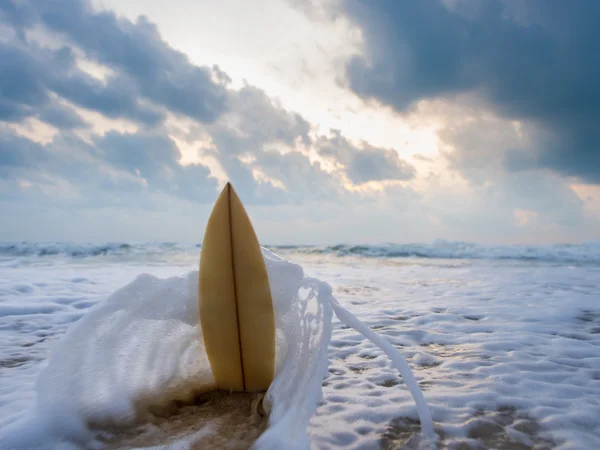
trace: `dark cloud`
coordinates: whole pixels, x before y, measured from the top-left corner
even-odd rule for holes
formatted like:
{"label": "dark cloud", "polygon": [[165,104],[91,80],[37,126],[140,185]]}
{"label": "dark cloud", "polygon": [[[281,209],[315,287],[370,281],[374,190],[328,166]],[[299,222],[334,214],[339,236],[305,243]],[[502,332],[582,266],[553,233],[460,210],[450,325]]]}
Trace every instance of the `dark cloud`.
{"label": "dark cloud", "polygon": [[27,168],[43,162],[46,158],[45,157],[43,146],[11,131],[0,127],[0,176],[5,177],[9,177],[9,171],[18,168]]}
{"label": "dark cloud", "polygon": [[[48,104],[51,92],[79,106],[96,111],[111,118],[125,118],[151,126],[159,124],[165,117],[163,108],[202,122],[212,122],[228,108],[227,76],[217,68],[198,67],[192,64],[186,55],[173,49],[163,41],[155,26],[142,17],[134,23],[118,17],[114,13],[95,11],[87,0],[54,0],[24,1],[8,0],[0,3],[0,20],[14,28],[18,37],[0,44],[0,71],[3,75],[0,82],[0,120],[17,121],[34,114],[35,109]],[[25,31],[37,25],[61,37],[68,44],[57,50],[44,49],[27,37]],[[96,79],[77,67],[75,49],[88,59],[112,69],[113,73],[102,80]],[[74,123],[71,119],[66,125],[72,128]]]}
{"label": "dark cloud", "polygon": [[145,132],[141,131],[136,133],[124,133],[110,132],[94,140],[94,146],[104,160],[116,168],[127,172],[142,179],[151,187],[165,193],[197,202],[212,200],[215,194],[217,183],[215,179],[211,177],[209,169],[205,166],[197,164],[183,166],[178,162],[182,155],[175,143],[165,134],[161,132]]}
{"label": "dark cloud", "polygon": [[533,170],[536,166],[533,161],[535,151],[531,143],[539,139],[533,127],[516,126],[510,121],[490,114],[481,115],[478,109],[454,104],[438,112],[447,118],[445,123],[437,133],[443,148],[452,149],[444,154],[451,169],[458,172],[474,186],[484,185],[490,178],[505,175],[505,167],[513,166],[509,172],[516,171],[519,158],[523,155],[527,155],[531,162],[528,167],[522,166],[520,170]]}
{"label": "dark cloud", "polygon": [[150,126],[157,126],[165,117],[165,113],[153,107],[142,104],[141,99],[133,82],[129,78],[118,76],[111,76],[106,81],[102,82],[80,71],[72,74],[67,74],[61,77],[54,77],[50,80],[49,85],[53,91],[75,104],[100,113],[105,116],[113,119],[124,118]]}
{"label": "dark cloud", "polygon": [[0,23],[4,22],[12,25],[20,38],[25,39],[25,29],[33,25],[36,21],[36,16],[29,2],[25,2],[14,0],[7,0],[0,3]]}
{"label": "dark cloud", "polygon": [[0,99],[0,121],[11,122],[19,122],[32,114],[30,110],[22,105],[16,104],[12,102]]}
{"label": "dark cloud", "polygon": [[582,0],[575,5],[559,0],[536,0],[525,2],[498,2],[422,0],[417,2],[344,0],[342,6],[344,13],[362,28],[366,46],[366,55],[353,57],[347,64],[347,76],[350,87],[362,97],[376,99],[402,112],[408,111],[418,100],[452,96],[465,92],[474,93],[486,99],[498,113],[508,118],[530,122],[547,132],[547,139],[539,142],[533,159],[524,158],[539,167],[546,167],[596,183],[600,182],[600,134],[597,124],[600,119],[600,56],[597,43],[600,39],[600,1]]}
{"label": "dark cloud", "polygon": [[94,140],[94,146],[106,161],[132,173],[138,171],[145,177],[161,176],[161,167],[168,167],[177,162],[180,156],[179,150],[169,137],[161,133],[145,132],[124,134],[114,131],[110,131]]}
{"label": "dark cloud", "polygon": [[260,167],[268,174],[281,181],[287,187],[286,197],[296,204],[341,200],[348,196],[348,192],[341,186],[340,180],[336,178],[334,174],[325,171],[318,162],[313,162],[304,154],[296,151],[283,154],[275,151],[263,153],[259,160]]}
{"label": "dark cloud", "polygon": [[[136,203],[137,197],[149,192],[159,192],[173,197],[198,202],[213,201],[218,184],[205,165],[197,164],[182,166],[180,149],[162,128],[142,129],[133,133],[110,131],[103,135],[92,135],[91,142],[84,141],[75,133],[67,131],[64,122],[62,129],[48,145],[39,144],[17,134],[6,126],[0,129],[0,142],[3,153],[0,161],[3,175],[14,180],[13,190],[33,192],[30,187],[23,188],[16,183],[20,179],[26,179],[34,185],[43,185],[42,179],[48,174],[55,180],[64,180],[71,190],[100,204],[115,202],[111,195],[122,198],[123,202]],[[232,109],[212,124],[198,124],[196,132],[209,135],[216,148],[211,155],[218,161],[245,201],[250,204],[300,204],[308,200],[329,200],[342,197],[346,192],[337,176],[324,170],[318,162],[310,160],[305,151],[312,141],[309,135],[310,125],[299,115],[286,110],[272,100],[261,90],[251,86],[247,86],[231,93]],[[350,145],[338,134],[339,142],[324,138],[318,141],[327,146],[330,152],[335,152],[336,145]],[[359,151],[351,147],[339,150],[340,154]],[[196,136],[189,136],[192,143]]]}
{"label": "dark cloud", "polygon": [[[71,145],[80,148],[84,144],[66,131],[86,126],[67,103],[95,111],[109,118],[125,118],[143,125],[139,133],[127,134],[110,132],[103,136],[96,136],[86,152],[111,169],[126,173],[169,195],[200,199],[209,173],[204,166],[181,166],[178,162],[180,155],[176,145],[161,129],[166,110],[194,119],[201,130],[210,136],[217,150],[213,155],[247,201],[268,204],[303,201],[305,195],[333,195],[338,182],[297,148],[311,145],[310,124],[300,115],[284,109],[258,88],[246,86],[236,92],[228,90],[229,77],[217,67],[211,68],[193,66],[185,55],[168,46],[162,39],[156,27],[143,17],[134,22],[118,17],[112,12],[94,10],[87,1],[66,0],[12,1],[1,6],[4,21],[16,29],[19,37],[3,44],[7,57],[0,61],[0,69],[10,69],[0,83],[0,111],[3,120],[17,122],[32,115],[62,130],[57,139],[71,139]],[[63,47],[45,47],[37,40],[31,40],[25,31],[38,26],[60,38]],[[111,70],[102,81],[82,70],[78,64],[79,55]],[[72,180],[72,175],[53,168],[54,172]]]}
{"label": "dark cloud", "polygon": [[[359,148],[353,145],[338,132],[329,137],[323,137],[313,140],[310,135],[310,124],[298,114],[286,110],[269,98],[264,91],[252,86],[246,86],[231,94],[231,110],[215,123],[202,128],[211,138],[217,150],[214,155],[229,176],[246,196],[245,200],[260,203],[303,202],[306,198],[321,199],[341,198],[345,193],[337,173],[328,173],[317,161],[311,161],[307,154],[301,152],[298,147],[314,146],[320,156],[342,165],[343,171],[355,185],[376,180],[407,180],[415,176],[414,168],[400,159],[394,150],[377,148],[365,144]],[[276,182],[262,181],[254,176],[255,171]]]}
{"label": "dark cloud", "polygon": [[55,103],[49,105],[41,110],[38,116],[40,120],[53,126],[59,129],[65,129],[67,130],[79,128],[86,128],[88,125],[73,109],[59,104]]}
{"label": "dark cloud", "polygon": [[[156,125],[164,118],[164,114],[151,107],[142,105],[134,84],[129,80],[119,77],[110,77],[104,82],[90,76],[77,68],[72,48],[65,47],[55,50],[41,47],[33,42],[24,43],[18,40],[7,42],[0,42],[0,115],[0,120],[16,122],[28,117],[37,115],[39,111],[49,111],[45,116],[53,126],[64,124],[68,129],[73,128],[77,120],[73,114],[66,111],[50,93],[54,93],[76,105],[93,110],[112,118],[125,118],[152,126]],[[56,117],[56,111],[62,112],[62,117]]]}
{"label": "dark cloud", "polygon": [[309,136],[310,125],[301,115],[286,110],[272,100],[264,91],[253,86],[245,86],[239,90],[231,93],[231,108],[228,114],[223,116],[219,122],[207,128],[220,151],[230,154],[236,154],[260,152],[266,143],[277,143],[292,146],[299,140],[305,144],[310,144],[311,140]]}
{"label": "dark cloud", "polygon": [[394,150],[374,147],[365,143],[360,148],[354,145],[341,135],[340,131],[334,131],[330,138],[322,137],[315,143],[319,154],[335,163],[339,163],[343,165],[346,174],[353,184],[357,185],[372,181],[397,180],[409,180],[415,176],[416,172],[414,167],[399,158],[398,153]]}
{"label": "dark cloud", "polygon": [[490,115],[478,116],[471,109],[454,106],[444,112],[451,118],[438,134],[444,147],[453,147],[445,157],[451,169],[459,172],[469,183],[469,189],[460,201],[447,202],[454,194],[441,191],[432,193],[438,211],[448,210],[443,213],[438,212],[448,225],[502,230],[507,221],[512,221],[516,209],[535,214],[536,226],[541,229],[548,226],[581,227],[585,224],[584,203],[570,187],[568,181],[549,169],[540,169],[536,159],[536,145],[544,139],[533,126],[518,126],[508,120]]}
{"label": "dark cloud", "polygon": [[185,54],[175,50],[163,41],[155,25],[149,22],[145,17],[140,17],[135,24],[125,19],[119,19],[114,12],[100,11],[94,10],[88,1],[76,0],[42,0],[35,2],[40,19],[50,29],[65,35],[90,58],[129,76],[144,97],[174,112],[182,114],[200,121],[210,122],[216,119],[227,107],[228,96],[225,86],[221,83],[213,81],[213,72],[210,68],[194,66]]}
{"label": "dark cloud", "polygon": [[[51,143],[43,145],[15,133],[7,127],[1,127],[0,132],[0,178],[13,181],[13,190],[32,191],[31,187],[44,186],[51,180],[51,184],[72,187],[73,196],[85,200],[89,205],[100,206],[114,203],[114,195],[127,197],[124,201],[127,205],[137,204],[145,193],[159,193],[195,202],[203,202],[213,200],[216,194],[217,183],[206,166],[199,164],[183,166],[179,164],[180,151],[172,140],[160,131],[129,133],[110,132],[103,136],[95,136],[91,146],[72,133],[63,132],[54,137]],[[19,184],[19,180],[27,180],[25,188]],[[47,198],[54,201],[60,198]]]}
{"label": "dark cloud", "polygon": [[[331,175],[325,173],[317,163],[311,163],[306,155],[297,151],[296,147],[311,144],[310,125],[301,115],[286,110],[269,98],[264,91],[252,86],[246,86],[239,90],[231,93],[231,109],[216,122],[200,129],[209,134],[216,148],[214,155],[229,177],[234,182],[244,201],[262,204],[274,204],[290,202],[302,202],[309,196],[334,196],[336,191],[332,188]],[[254,172],[260,172],[266,179],[257,179]],[[325,181],[320,186],[316,180]],[[284,153],[273,148],[288,151]],[[275,184],[268,180],[276,180]]]}
{"label": "dark cloud", "polygon": [[16,121],[33,113],[33,109],[41,106],[48,102],[48,92],[45,86],[47,74],[46,70],[54,69],[53,65],[48,64],[45,68],[40,58],[36,58],[17,41],[11,42],[0,42],[0,80],[0,120]]}

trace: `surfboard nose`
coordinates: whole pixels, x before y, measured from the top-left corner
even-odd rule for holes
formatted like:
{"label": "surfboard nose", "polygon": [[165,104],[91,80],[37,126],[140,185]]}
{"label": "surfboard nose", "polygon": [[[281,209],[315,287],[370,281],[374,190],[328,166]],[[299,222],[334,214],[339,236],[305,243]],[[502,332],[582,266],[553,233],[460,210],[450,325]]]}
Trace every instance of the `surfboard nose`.
{"label": "surfboard nose", "polygon": [[199,294],[200,320],[207,354],[218,389],[233,391],[265,391],[273,380],[275,369],[275,319],[269,282],[265,264],[255,231],[242,203],[229,181],[218,197],[208,221],[201,250],[199,274]]}

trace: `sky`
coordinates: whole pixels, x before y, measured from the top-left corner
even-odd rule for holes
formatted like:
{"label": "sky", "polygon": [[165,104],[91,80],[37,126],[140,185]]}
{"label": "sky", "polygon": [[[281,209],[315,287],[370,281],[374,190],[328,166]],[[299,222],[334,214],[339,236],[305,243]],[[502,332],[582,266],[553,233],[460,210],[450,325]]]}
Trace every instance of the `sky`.
{"label": "sky", "polygon": [[600,239],[600,2],[549,0],[423,0],[416,2],[389,0],[220,0],[127,0],[6,0],[0,3],[0,241],[147,241],[200,242],[214,201],[227,180],[232,182],[253,221],[261,244],[399,243],[430,242],[439,239],[497,244],[554,244]]}

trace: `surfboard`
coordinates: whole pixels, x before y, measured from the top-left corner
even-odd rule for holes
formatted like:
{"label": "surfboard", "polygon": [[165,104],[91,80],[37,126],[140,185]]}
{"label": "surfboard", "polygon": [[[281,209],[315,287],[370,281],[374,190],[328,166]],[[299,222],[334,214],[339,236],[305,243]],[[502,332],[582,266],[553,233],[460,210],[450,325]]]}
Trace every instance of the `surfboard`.
{"label": "surfboard", "polygon": [[273,305],[266,268],[255,231],[241,201],[230,183],[227,183],[217,199],[207,224],[201,250],[199,273],[199,297],[200,319],[205,347],[218,390],[231,391],[266,391],[273,380],[275,369],[275,323]]}

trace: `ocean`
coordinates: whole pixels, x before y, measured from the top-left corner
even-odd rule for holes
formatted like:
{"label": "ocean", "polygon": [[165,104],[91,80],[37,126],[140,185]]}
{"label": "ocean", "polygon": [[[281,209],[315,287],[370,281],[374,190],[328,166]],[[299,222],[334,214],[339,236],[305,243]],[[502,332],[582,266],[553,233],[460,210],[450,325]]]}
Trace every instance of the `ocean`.
{"label": "ocean", "polygon": [[[305,275],[327,283],[338,302],[391,344],[408,360],[433,417],[437,448],[586,449],[600,448],[600,243],[542,246],[488,246],[459,242],[437,241],[429,244],[345,245],[329,246],[267,246],[272,252],[302,267]],[[159,243],[119,243],[87,244],[18,242],[0,244],[0,441],[24,449],[33,441],[13,431],[35,415],[48,414],[48,405],[63,405],[65,409],[34,431],[43,440],[75,417],[98,414],[97,419],[117,422],[127,416],[129,404],[114,406],[119,398],[137,394],[118,385],[120,379],[133,378],[136,367],[145,369],[135,379],[144,380],[144,393],[157,390],[185,372],[191,381],[196,361],[190,353],[190,330],[181,328],[191,307],[174,301],[197,269],[200,248],[198,244]],[[316,412],[306,419],[311,449],[385,449],[418,447],[419,415],[412,394],[386,354],[365,337],[333,316],[331,338],[315,341],[328,361],[323,382],[316,374],[305,388],[323,387]],[[153,308],[170,312],[166,334],[181,336],[167,347],[157,328],[142,328],[138,317],[121,315],[118,320],[107,313],[106,301],[127,303],[132,297],[142,309],[156,278],[139,278],[140,274],[180,280],[152,301]],[[130,364],[117,377],[109,364],[100,364],[128,354],[144,354],[147,360]],[[77,403],[69,397],[82,397],[90,376],[106,381],[95,385],[94,395]],[[137,321],[125,344],[116,338],[120,326]],[[111,297],[113,293],[137,279],[146,294],[130,290]],[[59,448],[97,448],[81,437]],[[173,352],[191,359],[188,365],[166,360]],[[113,340],[99,341],[100,330]],[[114,318],[113,331],[105,331]],[[293,370],[308,370],[301,364]],[[146,347],[138,349],[137,339]]]}

